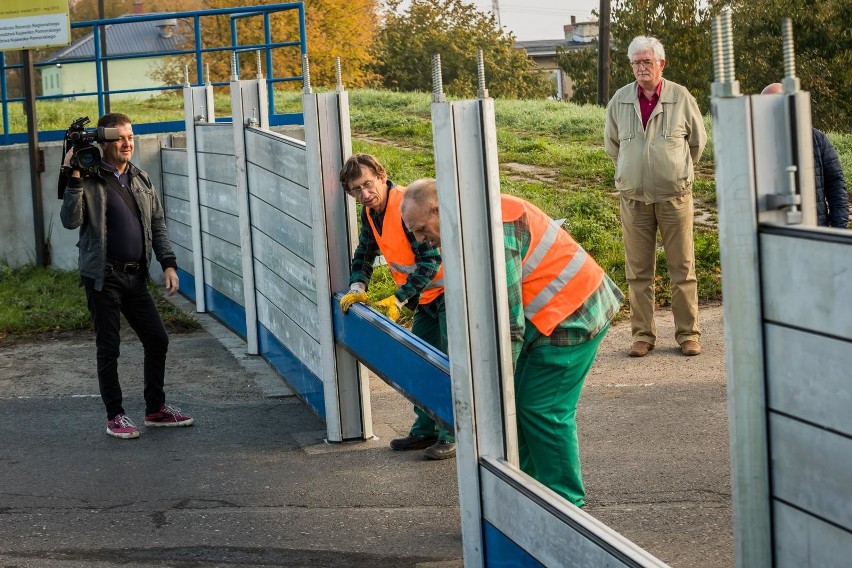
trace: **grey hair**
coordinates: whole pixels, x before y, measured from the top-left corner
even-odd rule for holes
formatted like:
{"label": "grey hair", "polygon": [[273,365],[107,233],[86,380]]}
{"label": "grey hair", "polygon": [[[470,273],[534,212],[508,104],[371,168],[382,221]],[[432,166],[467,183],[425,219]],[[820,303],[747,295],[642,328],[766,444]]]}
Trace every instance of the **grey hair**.
{"label": "grey hair", "polygon": [[627,53],[630,60],[635,53],[651,50],[654,54],[656,60],[665,60],[665,51],[663,45],[657,38],[650,36],[636,36],[631,42],[628,47]]}

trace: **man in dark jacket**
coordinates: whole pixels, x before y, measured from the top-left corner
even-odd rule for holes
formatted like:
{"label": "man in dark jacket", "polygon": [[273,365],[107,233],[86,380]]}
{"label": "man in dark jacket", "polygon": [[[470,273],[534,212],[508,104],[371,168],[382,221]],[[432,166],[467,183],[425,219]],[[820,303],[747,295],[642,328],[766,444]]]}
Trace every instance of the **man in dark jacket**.
{"label": "man in dark jacket", "polygon": [[120,320],[122,313],[142,342],[144,349],[144,372],[145,426],[191,426],[194,419],[165,404],[164,375],[169,339],[156,306],[147,288],[148,267],[153,252],[164,270],[166,288],[170,295],[176,292],[179,284],[176,260],[167,232],[163,208],[147,174],[129,162],[134,150],[132,125],[126,114],[110,113],[99,118],[98,126],[117,129],[119,139],[102,143],[102,160],[96,172],[84,176],[71,166],[72,149],[65,158],[63,173],[67,180],[60,215],[64,228],[79,229],[79,268],[96,334],[97,372],[101,396],[106,408],[107,418],[106,433],[121,439],[139,438],[139,431],[124,411],[118,375],[118,360],[120,348]]}
{"label": "man in dark jacket", "polygon": [[[848,193],[840,161],[836,151],[831,142],[823,132],[814,127],[813,132],[813,147],[817,216],[818,225],[840,228],[848,228]],[[783,85],[779,83],[773,83],[764,88],[761,94],[783,94]]]}
{"label": "man in dark jacket", "polygon": [[840,161],[836,151],[829,139],[822,131],[813,128],[813,146],[817,213],[818,225],[842,228],[848,228],[848,192]]}

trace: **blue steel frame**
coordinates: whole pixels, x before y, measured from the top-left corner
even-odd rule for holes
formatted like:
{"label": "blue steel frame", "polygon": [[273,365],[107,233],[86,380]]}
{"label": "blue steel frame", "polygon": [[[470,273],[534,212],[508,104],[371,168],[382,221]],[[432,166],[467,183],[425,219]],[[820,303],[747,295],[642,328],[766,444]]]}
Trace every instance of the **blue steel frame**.
{"label": "blue steel frame", "polygon": [[[303,124],[303,113],[275,113],[273,83],[299,81],[303,80],[303,75],[274,78],[272,62],[272,49],[298,46],[300,50],[300,62],[307,50],[304,2],[289,2],[268,5],[144,15],[72,23],[71,28],[92,28],[95,57],[74,59],[74,63],[95,62],[97,91],[82,93],[74,93],[73,97],[97,96],[99,116],[105,113],[104,98],[105,94],[117,94],[182,89],[183,85],[129,89],[120,89],[105,91],[103,87],[102,62],[107,61],[144,58],[150,55],[126,55],[106,56],[101,53],[100,28],[111,24],[170,19],[193,19],[195,47],[191,49],[163,52],[158,55],[179,55],[194,54],[196,67],[196,86],[204,83],[202,54],[223,51],[237,52],[263,50],[266,56],[266,68],[270,125]],[[6,65],[5,52],[0,52],[0,99],[2,110],[3,131],[0,137],[0,146],[27,142],[27,133],[9,133],[8,103],[24,102],[24,97],[9,98],[8,93],[7,72],[13,69],[22,69],[22,64]],[[201,34],[201,18],[219,15],[229,15],[231,20],[231,46],[202,47]],[[270,13],[297,10],[299,23],[299,41],[271,42]],[[264,29],[264,43],[239,46],[236,31],[236,19],[263,15]],[[139,134],[182,131],[185,127],[185,121],[181,120],[142,124],[134,124],[134,133]],[[63,140],[64,130],[39,132],[39,140],[44,141]],[[36,100],[67,99],[69,94],[38,96]],[[215,86],[227,86],[229,81],[211,82]],[[34,66],[39,67],[51,66],[50,62]]]}

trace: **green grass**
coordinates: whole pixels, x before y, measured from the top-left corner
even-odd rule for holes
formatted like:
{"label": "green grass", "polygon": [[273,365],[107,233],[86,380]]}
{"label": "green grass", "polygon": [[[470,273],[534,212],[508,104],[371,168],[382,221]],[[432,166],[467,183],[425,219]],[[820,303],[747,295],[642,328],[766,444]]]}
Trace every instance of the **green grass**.
{"label": "green grass", "polygon": [[[0,341],[46,335],[78,330],[92,330],[91,318],[86,306],[85,292],[79,285],[80,280],[77,272],[28,267],[15,270],[3,265],[0,269]],[[169,332],[182,332],[197,329],[201,326],[194,316],[180,311],[162,297],[160,290],[152,283],[150,288]]]}
{"label": "green grass", "polygon": [[[589,251],[619,285],[626,291],[622,240],[618,211],[618,197],[613,188],[614,165],[603,150],[604,108],[551,101],[496,100],[495,110],[502,191],[530,200],[555,218],[565,218],[568,230]],[[431,124],[431,98],[429,93],[397,93],[373,90],[349,91],[353,151],[375,154],[386,166],[392,180],[405,185],[420,177],[435,177]],[[710,210],[710,225],[695,228],[696,267],[700,301],[721,300],[718,233],[711,227],[715,219],[716,193],[713,158],[712,120],[705,116],[709,140],[696,173],[694,192],[697,202]],[[31,321],[31,328],[49,332],[51,325],[76,329],[89,324],[85,307],[68,308],[68,317],[60,308],[53,311],[57,317],[32,307],[35,302],[51,303],[52,294],[42,294],[43,299],[23,302],[6,295],[0,314],[0,334],[12,333],[8,318]],[[114,102],[113,110],[130,115],[136,123],[183,119],[183,97],[167,95],[141,102]],[[39,127],[46,130],[63,129],[79,115],[98,116],[95,100],[88,102],[38,102]],[[852,179],[852,133],[833,133],[828,134],[838,151],[847,179]],[[369,293],[375,302],[392,293],[395,286],[386,268],[376,269]],[[276,112],[301,112],[301,92],[280,91],[275,94]],[[660,251],[657,273],[659,305],[666,305],[670,299],[664,254]],[[27,127],[19,105],[11,105],[11,130],[22,133]],[[230,103],[227,94],[216,94],[215,101],[218,116],[230,115]],[[40,311],[44,313],[42,321],[33,314]],[[70,288],[82,295],[75,282]],[[2,288],[10,276],[4,272]],[[45,274],[35,280],[50,280]]]}

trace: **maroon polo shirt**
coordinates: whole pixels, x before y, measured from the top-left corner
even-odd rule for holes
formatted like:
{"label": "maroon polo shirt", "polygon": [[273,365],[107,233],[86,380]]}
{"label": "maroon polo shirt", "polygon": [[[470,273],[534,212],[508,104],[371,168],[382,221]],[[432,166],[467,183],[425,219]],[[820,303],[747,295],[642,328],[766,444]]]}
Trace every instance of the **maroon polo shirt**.
{"label": "maroon polo shirt", "polygon": [[647,124],[652,112],[659,101],[662,83],[662,79],[658,84],[653,95],[650,99],[646,97],[641,86],[637,85],[640,110],[643,125],[643,129],[646,128]]}

